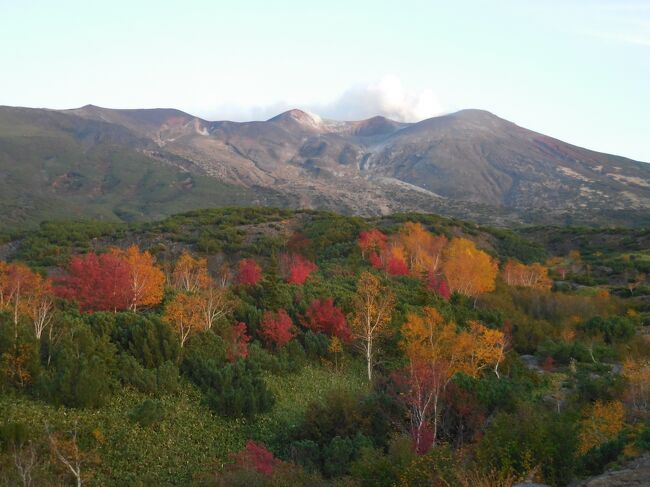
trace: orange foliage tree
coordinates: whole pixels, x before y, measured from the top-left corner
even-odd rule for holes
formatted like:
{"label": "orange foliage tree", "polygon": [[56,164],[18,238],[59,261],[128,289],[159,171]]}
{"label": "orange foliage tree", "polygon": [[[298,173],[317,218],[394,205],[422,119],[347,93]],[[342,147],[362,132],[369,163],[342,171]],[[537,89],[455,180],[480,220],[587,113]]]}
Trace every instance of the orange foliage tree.
{"label": "orange foliage tree", "polygon": [[17,263],[6,264],[0,261],[0,311],[5,310],[10,311],[13,319],[14,329],[14,339],[17,340],[18,332],[18,321],[21,316],[26,316],[32,323],[36,338],[40,340],[43,331],[51,325],[54,309],[52,281],[34,272],[27,266]]}
{"label": "orange foliage tree", "polygon": [[391,320],[395,304],[395,298],[393,293],[381,283],[380,279],[372,273],[365,272],[360,275],[354,300],[354,311],[349,321],[353,335],[360,341],[366,358],[368,379],[372,380],[373,365],[375,357],[375,342],[379,336],[388,332],[388,325]]}
{"label": "orange foliage tree", "polygon": [[615,439],[622,430],[624,426],[624,409],[623,404],[619,401],[603,402],[598,400],[588,409],[580,427],[578,452],[583,454],[593,448],[601,445],[611,440]]}
{"label": "orange foliage tree", "polygon": [[196,295],[191,295],[183,293],[179,293],[166,305],[163,317],[163,319],[173,327],[179,336],[180,346],[183,347],[189,336],[197,332],[200,328],[204,326],[204,317],[202,313],[202,305],[200,296]]}
{"label": "orange foliage tree", "polygon": [[26,299],[29,294],[33,293],[38,284],[40,277],[24,264],[16,263],[5,264],[7,263],[0,263],[0,310],[10,311],[15,326],[17,324]]}
{"label": "orange foliage tree", "polygon": [[153,256],[147,251],[141,252],[138,246],[132,245],[125,250],[119,249],[111,249],[111,253],[123,260],[127,264],[129,271],[129,292],[130,298],[129,309],[133,311],[137,311],[138,307],[148,307],[158,305],[162,300],[164,291],[165,277],[163,272],[160,268],[156,266]]}
{"label": "orange foliage tree", "polygon": [[454,238],[445,249],[442,266],[442,270],[452,292],[457,292],[474,298],[481,294],[493,291],[495,287],[496,276],[498,271],[497,261],[486,253],[478,249],[472,241],[462,238]]}

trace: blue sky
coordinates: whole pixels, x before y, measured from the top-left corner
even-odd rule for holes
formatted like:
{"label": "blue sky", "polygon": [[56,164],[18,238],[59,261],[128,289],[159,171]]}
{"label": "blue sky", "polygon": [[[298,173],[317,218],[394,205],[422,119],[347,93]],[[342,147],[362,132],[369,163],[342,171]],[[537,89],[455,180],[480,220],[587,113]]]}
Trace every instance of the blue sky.
{"label": "blue sky", "polygon": [[526,127],[586,147],[650,162],[650,0],[410,1],[246,1],[60,1],[0,0],[0,104],[69,109],[89,103],[115,108],[176,107],[210,119],[262,119],[290,107],[300,107],[330,118],[361,118],[378,113],[410,121],[464,108],[484,108]]}

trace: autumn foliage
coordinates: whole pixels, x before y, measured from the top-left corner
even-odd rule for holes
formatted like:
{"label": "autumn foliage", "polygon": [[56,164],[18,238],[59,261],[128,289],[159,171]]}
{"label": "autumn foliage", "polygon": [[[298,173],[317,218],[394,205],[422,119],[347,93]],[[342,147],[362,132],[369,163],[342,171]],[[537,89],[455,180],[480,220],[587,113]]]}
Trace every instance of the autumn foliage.
{"label": "autumn foliage", "polygon": [[437,276],[433,274],[430,274],[427,281],[427,285],[428,289],[434,292],[438,296],[447,301],[450,299],[451,295],[446,279],[442,276]]}
{"label": "autumn foliage", "polygon": [[240,358],[246,358],[248,355],[248,344],[251,338],[247,334],[247,329],[246,324],[242,322],[238,322],[232,326],[228,339],[227,360],[233,362]]}
{"label": "autumn foliage", "polygon": [[0,311],[9,311],[15,326],[21,316],[26,316],[32,323],[36,338],[40,339],[43,330],[51,323],[53,307],[53,290],[51,281],[34,272],[28,267],[19,263],[13,263],[7,264],[0,261]]}
{"label": "autumn foliage", "polygon": [[96,254],[92,253],[72,257],[66,275],[57,280],[55,290],[59,297],[76,301],[83,312],[104,311],[114,311],[128,309],[132,301],[130,281],[130,271],[128,263],[115,253]]}
{"label": "autumn foliage", "polygon": [[299,254],[283,254],[280,258],[280,268],[284,277],[289,284],[293,284],[302,285],[317,268],[315,264]]}
{"label": "autumn foliage", "polygon": [[253,470],[266,476],[271,476],[275,470],[282,462],[274,457],[272,453],[261,444],[253,441],[249,440],[243,450],[233,455],[234,465],[237,469],[249,470]]}
{"label": "autumn foliage", "polygon": [[358,280],[356,293],[353,304],[354,308],[350,322],[352,332],[354,337],[359,340],[366,360],[368,380],[372,380],[372,375],[376,351],[376,342],[379,336],[387,334],[389,330],[388,325],[391,320],[395,305],[395,297],[391,290],[384,286],[379,278],[372,273],[363,272]]}
{"label": "autumn foliage", "polygon": [[442,271],[451,291],[473,297],[490,292],[494,290],[498,267],[496,260],[484,252],[478,249],[472,241],[462,238],[454,238],[445,249],[443,258]]}
{"label": "autumn foliage", "polygon": [[616,438],[623,428],[624,425],[625,413],[623,405],[620,401],[614,401],[608,402],[596,401],[587,411],[581,423],[579,438],[579,453],[585,453],[591,449]]}
{"label": "autumn foliage", "polygon": [[308,308],[303,321],[304,326],[315,332],[321,332],[333,337],[336,337],[345,342],[352,341],[352,335],[344,314],[339,308],[334,305],[333,299],[327,298],[325,299],[318,299],[313,301]]}
{"label": "autumn foliage", "polygon": [[538,263],[527,265],[517,261],[509,259],[505,264],[501,273],[503,279],[509,286],[529,287],[542,290],[550,290],[552,283],[548,275],[548,268]]}
{"label": "autumn foliage", "polygon": [[404,276],[408,275],[425,280],[428,288],[444,299],[449,299],[451,292],[456,292],[474,297],[494,290],[498,266],[496,260],[477,248],[472,241],[462,238],[455,238],[450,241],[443,235],[433,235],[420,223],[406,222],[397,233],[388,237],[376,229],[360,233],[358,244],[363,256],[367,256],[369,262],[374,268],[383,270],[389,276]]}
{"label": "autumn foliage", "polygon": [[125,250],[113,249],[109,252],[113,254],[118,258],[123,260],[127,264],[129,272],[129,294],[130,299],[129,308],[134,311],[141,307],[148,307],[158,305],[162,300],[164,290],[165,278],[163,272],[155,264],[153,256],[147,251],[141,252],[137,246],[133,245]]}
{"label": "autumn foliage", "polygon": [[172,282],[173,286],[180,290],[187,292],[194,292],[203,289],[205,289],[211,285],[211,279],[208,272],[206,259],[193,258],[188,252],[184,252],[177,260],[172,275]]}
{"label": "autumn foliage", "polygon": [[377,229],[372,229],[367,231],[363,231],[359,234],[358,245],[364,258],[368,255],[372,254],[379,255],[386,247],[387,241],[388,239],[386,235]]}
{"label": "autumn foliage", "polygon": [[169,323],[179,336],[180,346],[183,347],[189,337],[206,326],[202,312],[202,304],[200,295],[192,295],[184,293],[179,293],[166,305],[163,318],[167,323]]}
{"label": "autumn foliage", "polygon": [[261,321],[261,333],[267,343],[276,347],[277,348],[281,348],[287,344],[295,335],[293,328],[293,322],[290,317],[284,309],[281,309],[276,312],[267,311],[264,314]]}
{"label": "autumn foliage", "polygon": [[406,322],[402,328],[402,347],[409,360],[409,366],[400,374],[404,392],[402,396],[410,415],[413,436],[416,448],[420,448],[421,435],[426,428],[429,420],[433,421],[433,443],[437,438],[441,407],[441,397],[456,373],[463,373],[472,377],[477,377],[481,371],[488,367],[494,367],[495,371],[499,362],[503,359],[506,344],[504,334],[497,330],[490,329],[475,321],[470,322],[467,330],[458,331],[456,324],[444,319],[437,309],[428,307],[423,309],[423,314],[409,313]]}
{"label": "autumn foliage", "polygon": [[261,280],[262,276],[262,272],[261,268],[257,262],[253,259],[244,259],[239,262],[237,278],[237,283],[241,285],[255,285]]}
{"label": "autumn foliage", "polygon": [[66,275],[56,281],[56,294],[62,298],[75,300],[79,305],[81,310],[87,312],[100,311],[135,310],[139,307],[155,306],[161,302],[164,288],[164,274],[155,264],[152,256],[147,252],[142,252],[135,246],[131,246],[127,250],[111,249],[107,253],[101,254],[90,253],[72,258]]}

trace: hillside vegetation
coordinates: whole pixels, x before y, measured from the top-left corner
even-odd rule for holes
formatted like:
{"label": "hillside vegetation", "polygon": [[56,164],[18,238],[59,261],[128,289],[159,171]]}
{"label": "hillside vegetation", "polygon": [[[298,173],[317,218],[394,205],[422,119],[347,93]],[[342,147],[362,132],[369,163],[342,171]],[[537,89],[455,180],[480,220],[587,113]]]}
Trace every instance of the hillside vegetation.
{"label": "hillside vegetation", "polygon": [[4,233],[0,247],[0,485],[390,486],[411,485],[510,486],[527,478],[559,487],[650,451],[650,288],[645,274],[650,270],[647,231],[548,227],[499,230],[433,215],[401,214],[378,218],[347,217],[335,213],[264,208],[230,208],[191,211],[154,222],[50,221],[33,230]]}

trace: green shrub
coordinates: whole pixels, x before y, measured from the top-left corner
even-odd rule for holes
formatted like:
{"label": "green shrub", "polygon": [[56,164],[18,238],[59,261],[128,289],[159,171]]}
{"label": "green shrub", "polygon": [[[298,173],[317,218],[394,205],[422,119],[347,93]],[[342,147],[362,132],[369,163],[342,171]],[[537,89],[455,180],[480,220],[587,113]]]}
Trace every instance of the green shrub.
{"label": "green shrub", "polygon": [[139,391],[148,394],[169,394],[176,393],[179,388],[179,370],[175,363],[171,362],[165,362],[161,366],[151,369],[145,368],[133,357],[127,354],[121,354],[118,363],[118,376],[123,384],[132,386]]}
{"label": "green shrub", "polygon": [[262,412],[268,411],[274,403],[274,399],[261,377],[259,369],[254,363],[248,360],[238,360],[237,362],[220,367],[216,361],[193,356],[186,359],[183,364],[183,370],[190,380],[198,386],[203,393],[206,404],[216,413],[228,417],[250,417]]}
{"label": "green shrub", "polygon": [[40,387],[41,394],[52,403],[73,407],[99,407],[103,405],[111,394],[116,384],[114,372],[116,349],[106,336],[100,337],[95,336],[86,325],[74,327],[53,350],[52,363],[51,368],[41,376]]}
{"label": "green shrub", "polygon": [[156,368],[167,362],[176,362],[179,356],[179,340],[168,324],[162,321],[157,315],[142,315],[134,313],[117,313],[114,319],[115,325],[111,335],[111,339],[121,351],[126,352],[134,357],[146,368]]}
{"label": "green shrub", "polygon": [[610,344],[617,343],[626,343],[635,335],[636,329],[636,324],[633,319],[621,316],[612,316],[605,318],[597,316],[580,325],[579,329],[590,336],[597,336],[602,335],[606,343]]}
{"label": "green shrub", "polygon": [[148,399],[134,408],[129,415],[131,421],[138,423],[141,427],[148,427],[161,422],[165,416],[165,409],[162,403],[159,401]]}

